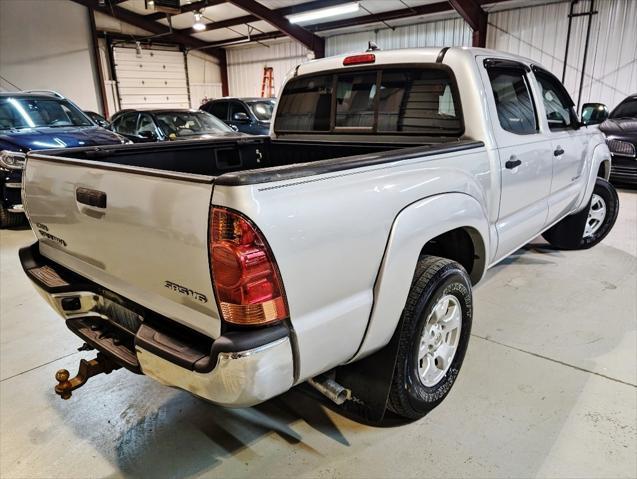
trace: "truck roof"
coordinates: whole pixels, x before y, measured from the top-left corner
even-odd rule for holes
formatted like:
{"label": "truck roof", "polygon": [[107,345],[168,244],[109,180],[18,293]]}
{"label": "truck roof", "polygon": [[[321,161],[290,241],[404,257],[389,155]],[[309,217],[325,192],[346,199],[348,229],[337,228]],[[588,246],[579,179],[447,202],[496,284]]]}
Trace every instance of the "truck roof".
{"label": "truck roof", "polygon": [[530,59],[516,55],[490,49],[469,47],[426,47],[424,48],[412,48],[389,50],[382,50],[351,52],[326,58],[314,60],[299,65],[295,70],[295,74],[300,75],[315,73],[343,68],[343,60],[347,57],[359,54],[372,53],[376,56],[374,64],[379,65],[404,64],[435,63],[439,57],[453,53],[459,53],[473,57],[483,55],[509,59],[521,62],[525,64],[538,63]]}

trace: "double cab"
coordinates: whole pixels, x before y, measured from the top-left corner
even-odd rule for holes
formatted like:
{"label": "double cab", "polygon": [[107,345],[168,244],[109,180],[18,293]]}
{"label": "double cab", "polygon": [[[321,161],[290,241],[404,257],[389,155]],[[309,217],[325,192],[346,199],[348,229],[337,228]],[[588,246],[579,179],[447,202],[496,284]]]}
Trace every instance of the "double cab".
{"label": "double cab", "polygon": [[389,411],[406,418],[420,418],[444,400],[458,376],[469,341],[474,304],[471,290],[491,267],[541,233],[557,249],[586,249],[600,242],[614,225],[619,205],[616,192],[607,181],[612,159],[601,131],[581,122],[563,85],[536,61],[495,51],[473,48],[421,48],[337,56],[301,64],[287,76],[275,111],[271,136],[51,150],[27,154],[24,187],[25,210],[38,241],[19,252],[23,268],[37,289],[63,319],[69,329],[98,354],[93,361],[83,361],[75,378],[65,370],[58,372],[56,392],[66,398],[92,375],[122,367],[224,406],[248,406],[265,401],[299,384],[375,421]]}

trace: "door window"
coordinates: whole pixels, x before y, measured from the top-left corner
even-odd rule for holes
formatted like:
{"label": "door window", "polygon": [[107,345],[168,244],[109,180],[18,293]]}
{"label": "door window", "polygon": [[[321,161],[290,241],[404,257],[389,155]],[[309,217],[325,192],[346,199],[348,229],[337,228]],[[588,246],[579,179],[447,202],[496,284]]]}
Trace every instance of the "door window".
{"label": "door window", "polygon": [[118,133],[126,135],[135,135],[136,133],[137,113],[128,113],[117,119],[114,125],[113,124],[113,129]]}
{"label": "door window", "polygon": [[249,114],[246,108],[240,103],[236,102],[232,102],[230,110],[230,120],[234,120],[234,115],[237,113],[245,113],[249,118]]}
{"label": "door window", "polygon": [[158,136],[157,129],[155,124],[151,116],[146,113],[141,113],[139,120],[139,126],[137,132],[138,136],[143,136],[142,133],[146,132],[150,132],[157,136]]}
{"label": "door window", "polygon": [[523,69],[509,69],[489,68],[488,72],[500,125],[503,129],[512,133],[522,135],[533,134],[538,131],[535,111],[528,82]]}
{"label": "door window", "polygon": [[539,85],[550,131],[559,130],[576,127],[578,123],[576,114],[573,108],[573,102],[562,85],[557,79],[547,72],[535,68],[535,76]]}
{"label": "door window", "polygon": [[212,104],[208,110],[211,114],[220,119],[225,121],[228,117],[228,102],[217,102]]}

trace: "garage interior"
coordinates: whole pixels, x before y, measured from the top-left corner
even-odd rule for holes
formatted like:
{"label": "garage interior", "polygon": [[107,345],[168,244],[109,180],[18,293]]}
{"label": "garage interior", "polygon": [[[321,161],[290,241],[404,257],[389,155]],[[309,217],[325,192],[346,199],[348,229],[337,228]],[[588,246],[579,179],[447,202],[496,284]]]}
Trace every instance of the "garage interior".
{"label": "garage interior", "polygon": [[[146,377],[118,371],[91,380],[67,402],[53,394],[55,372],[95,355],[78,349],[83,343],[68,332],[54,311],[34,290],[20,264],[17,250],[35,241],[29,226],[0,230],[0,474],[1,478],[102,477],[500,477],[637,478],[637,191],[633,185],[617,184],[621,208],[614,230],[592,250],[558,251],[540,237],[488,271],[474,291],[475,310],[470,345],[457,383],[444,403],[421,420],[398,426],[374,427],[353,420],[296,388],[255,407],[232,409],[212,405],[181,390],[168,388]],[[637,90],[637,0],[359,0],[181,0],[176,7],[163,0],[0,0],[0,91],[53,90],[108,119],[123,109],[199,108],[205,101],[225,97],[275,97],[290,70],[307,61],[352,52],[364,52],[372,41],[382,50],[440,46],[475,46],[516,54],[539,62],[563,82],[579,111],[586,102],[600,102],[612,109]],[[290,17],[345,6],[350,9],[333,16],[291,23]]]}

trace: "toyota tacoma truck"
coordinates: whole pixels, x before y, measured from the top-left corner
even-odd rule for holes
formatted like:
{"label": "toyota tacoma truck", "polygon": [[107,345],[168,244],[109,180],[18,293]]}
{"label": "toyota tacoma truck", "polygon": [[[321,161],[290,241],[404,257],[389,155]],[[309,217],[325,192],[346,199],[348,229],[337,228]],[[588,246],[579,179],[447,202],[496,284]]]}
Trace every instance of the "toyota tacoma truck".
{"label": "toyota tacoma truck", "polygon": [[25,210],[38,242],[19,251],[23,268],[34,285],[86,347],[98,350],[96,359],[81,361],[77,376],[58,370],[56,392],[65,399],[90,377],[122,367],[224,406],[252,406],[300,385],[372,420],[381,420],[386,410],[405,418],[420,418],[444,400],[457,378],[468,345],[474,308],[472,289],[489,268],[540,234],[555,248],[586,249],[600,242],[614,225],[619,207],[617,193],[607,181],[611,158],[602,133],[579,120],[568,92],[552,74],[532,60],[488,50],[469,48],[426,48],[391,51],[374,50],[313,61],[295,67],[284,82],[269,136],[51,150],[27,154],[23,192]]}

